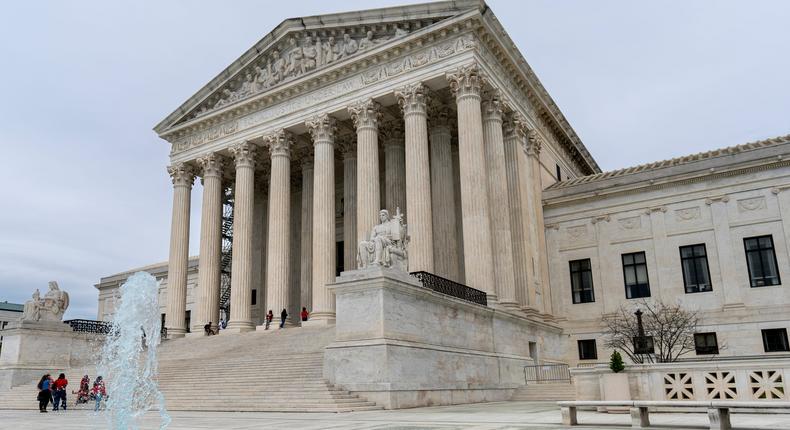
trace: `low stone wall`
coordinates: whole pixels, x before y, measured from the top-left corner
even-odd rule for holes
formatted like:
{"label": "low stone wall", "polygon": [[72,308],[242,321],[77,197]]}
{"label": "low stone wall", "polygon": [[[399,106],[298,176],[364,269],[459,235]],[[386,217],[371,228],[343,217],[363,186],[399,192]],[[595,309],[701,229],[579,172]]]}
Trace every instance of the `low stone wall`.
{"label": "low stone wall", "polygon": [[337,311],[336,340],[325,349],[324,375],[332,384],[361,395],[389,409],[508,400],[515,388],[524,384],[524,366],[535,364],[529,353],[529,341],[539,344],[557,342],[560,332],[559,328],[537,323],[515,313],[474,304],[425,289],[416,279],[405,273],[377,268],[343,273],[330,288],[336,295]]}
{"label": "low stone wall", "polygon": [[102,345],[105,335],[73,332],[69,325],[59,322],[43,322],[21,321],[9,324],[3,332],[3,343],[0,355],[0,389],[5,389],[32,381],[44,374],[75,367],[82,367],[94,362]]}
{"label": "low stone wall", "polygon": [[[715,361],[687,361],[671,363],[628,365],[624,372],[628,375],[631,398],[635,400],[697,400],[784,401],[789,400],[787,380],[790,375],[790,358],[746,358]],[[612,372],[604,365],[588,368],[570,369],[577,388],[577,400],[599,400],[603,389],[601,375]]]}

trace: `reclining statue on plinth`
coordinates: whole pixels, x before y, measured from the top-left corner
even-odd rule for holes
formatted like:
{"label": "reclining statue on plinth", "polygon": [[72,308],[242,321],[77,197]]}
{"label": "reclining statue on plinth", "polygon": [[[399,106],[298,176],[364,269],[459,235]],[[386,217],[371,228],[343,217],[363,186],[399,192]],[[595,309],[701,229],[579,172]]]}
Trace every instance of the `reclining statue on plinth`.
{"label": "reclining statue on plinth", "polygon": [[397,207],[395,216],[391,218],[388,211],[383,208],[379,213],[380,223],[374,226],[371,232],[369,240],[364,240],[359,243],[357,258],[357,268],[362,269],[372,266],[381,266],[403,271],[408,271],[408,256],[406,247],[408,242],[407,227],[403,220],[403,215]]}
{"label": "reclining statue on plinth", "polygon": [[69,305],[69,296],[67,292],[60,290],[56,281],[49,281],[49,290],[42,299],[37,288],[33,294],[32,298],[25,303],[21,320],[32,321],[62,321],[62,317]]}

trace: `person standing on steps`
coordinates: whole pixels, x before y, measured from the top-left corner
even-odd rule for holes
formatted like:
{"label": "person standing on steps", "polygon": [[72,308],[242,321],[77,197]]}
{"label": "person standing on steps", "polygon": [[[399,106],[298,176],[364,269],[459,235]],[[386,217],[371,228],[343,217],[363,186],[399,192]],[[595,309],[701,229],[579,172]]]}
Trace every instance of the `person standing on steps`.
{"label": "person standing on steps", "polygon": [[301,314],[300,312],[301,321],[308,321],[309,313],[306,309],[306,307],[302,307]]}
{"label": "person standing on steps", "polygon": [[270,309],[267,314],[266,316],[265,323],[265,330],[268,330],[271,323],[273,319],[273,313],[271,309]]}
{"label": "person standing on steps", "polygon": [[281,322],[279,327],[280,329],[284,328],[285,322],[288,316],[288,314],[285,308],[284,307],[281,313]]}
{"label": "person standing on steps", "polygon": [[39,392],[37,398],[39,402],[39,409],[42,414],[47,412],[47,405],[49,404],[51,396],[50,385],[50,374],[44,374],[37,385]]}
{"label": "person standing on steps", "polygon": [[94,396],[96,400],[94,411],[95,412],[99,410],[102,399],[106,396],[106,390],[104,382],[102,376],[97,376],[92,389]]}
{"label": "person standing on steps", "polygon": [[57,411],[61,406],[64,411],[67,409],[67,405],[66,388],[68,384],[68,380],[66,378],[64,373],[61,373],[58,378],[54,383],[53,400],[53,411]]}

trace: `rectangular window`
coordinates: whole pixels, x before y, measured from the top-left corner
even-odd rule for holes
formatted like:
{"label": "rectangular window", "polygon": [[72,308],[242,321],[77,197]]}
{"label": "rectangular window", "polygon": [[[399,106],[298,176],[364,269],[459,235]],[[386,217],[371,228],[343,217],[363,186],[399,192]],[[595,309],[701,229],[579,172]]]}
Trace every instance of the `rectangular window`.
{"label": "rectangular window", "polygon": [[188,333],[190,332],[191,316],[191,311],[189,310],[188,309],[185,313],[185,322],[186,332]]}
{"label": "rectangular window", "polygon": [[712,291],[712,286],[710,281],[710,277],[705,244],[684,246],[680,247],[680,252],[685,290],[686,293],[692,293]]}
{"label": "rectangular window", "polygon": [[771,235],[756,237],[744,238],[744,243],[751,287],[758,287],[780,285],[780,280],[777,262]]}
{"label": "rectangular window", "polygon": [[569,261],[573,304],[584,303],[595,302],[594,295],[591,265],[591,259]]}
{"label": "rectangular window", "polygon": [[557,164],[555,164],[556,172],[556,178],[558,182],[562,181],[561,176],[561,169],[559,165]]}
{"label": "rectangular window", "polygon": [[654,341],[652,336],[646,336],[641,338],[641,342],[639,337],[633,337],[634,353],[637,354],[654,354]]}
{"label": "rectangular window", "polygon": [[622,254],[622,260],[624,276],[626,295],[627,299],[650,297],[650,291],[648,277],[648,273],[645,254],[643,251],[634,253]]}
{"label": "rectangular window", "polygon": [[251,292],[251,305],[256,305],[257,303],[257,290],[255,289],[254,288]]}
{"label": "rectangular window", "polygon": [[790,345],[788,341],[787,329],[783,328],[778,328],[776,329],[763,329],[762,332],[763,343],[765,352],[786,352],[790,351]]}
{"label": "rectangular window", "polygon": [[703,355],[718,354],[719,352],[717,341],[716,333],[712,332],[708,333],[698,333],[694,334],[695,350],[697,355]]}
{"label": "rectangular window", "polygon": [[578,345],[579,357],[580,360],[592,360],[597,359],[597,352],[596,343],[595,339],[587,339],[583,340],[577,340]]}

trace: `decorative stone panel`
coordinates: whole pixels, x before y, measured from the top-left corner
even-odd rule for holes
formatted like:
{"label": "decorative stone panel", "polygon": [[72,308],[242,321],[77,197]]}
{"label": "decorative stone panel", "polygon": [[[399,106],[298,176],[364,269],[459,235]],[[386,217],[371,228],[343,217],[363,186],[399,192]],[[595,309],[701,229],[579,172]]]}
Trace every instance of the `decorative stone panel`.
{"label": "decorative stone panel", "polygon": [[667,400],[690,400],[694,399],[694,390],[691,373],[666,373],[664,376],[664,389]]}
{"label": "decorative stone panel", "polygon": [[706,372],[704,376],[707,395],[708,399],[715,400],[733,400],[737,399],[737,389],[735,379],[735,373],[726,371],[718,371],[714,372]]}
{"label": "decorative stone panel", "polygon": [[781,370],[758,370],[749,372],[749,385],[751,389],[754,400],[778,400],[787,398]]}

